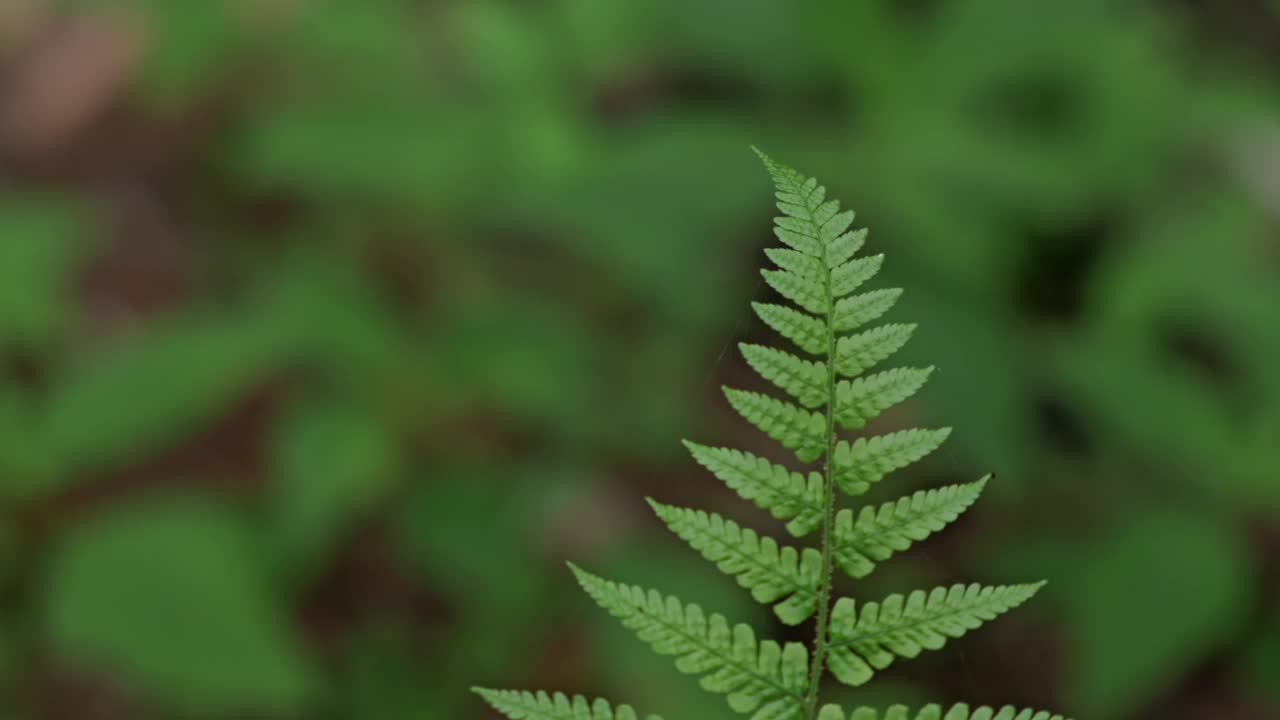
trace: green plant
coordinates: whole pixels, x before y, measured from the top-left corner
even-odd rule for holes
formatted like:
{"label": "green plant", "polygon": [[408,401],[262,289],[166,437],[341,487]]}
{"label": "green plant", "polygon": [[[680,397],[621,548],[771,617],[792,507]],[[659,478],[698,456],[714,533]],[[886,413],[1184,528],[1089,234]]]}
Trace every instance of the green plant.
{"label": "green plant", "polygon": [[[859,687],[895,661],[935,649],[1030,599],[1044,583],[1007,586],[956,585],[860,603],[846,597],[832,602],[836,571],[862,579],[880,563],[952,522],[976,500],[989,479],[920,492],[880,506],[837,510],[838,491],[857,498],[890,473],[927,456],[945,441],[951,429],[912,429],[849,441],[839,440],[839,430],[860,430],[879,414],[915,394],[927,381],[934,368],[902,368],[863,374],[902,348],[916,331],[914,324],[888,324],[851,334],[888,313],[901,294],[900,288],[853,293],[880,271],[884,255],[853,257],[865,243],[866,230],[849,230],[855,214],[827,198],[823,186],[757,151],[774,181],[779,211],[774,234],[788,247],[765,250],[778,269],[762,270],[766,283],[805,312],[778,304],[755,303],[753,308],[764,323],[818,361],[808,360],[778,349],[748,343],[739,346],[750,367],[798,401],[796,405],[763,394],[725,387],[726,398],[739,414],[806,463],[822,462],[822,470],[805,475],[742,451],[685,442],[695,459],[741,496],[781,520],[796,538],[819,532],[819,547],[796,549],[776,542],[717,514],[648,502],[670,529],[764,603],[772,604],[779,620],[794,627],[816,615],[814,645],[758,640],[754,629],[659,592],[609,581],[569,564],[583,590],[660,654],[674,656],[680,672],[701,676],[704,690],[727,695],[729,707],[756,720],[844,720],[844,712],[833,704],[818,709],[824,667],[842,683]],[[608,720],[637,717],[629,706],[613,709],[603,700],[476,688],[495,709],[516,720]],[[1048,720],[1050,713],[984,708],[972,712],[961,703],[946,711],[946,720]],[[918,720],[943,718],[941,706],[929,705],[914,716]],[[896,705],[884,720],[906,720],[909,711]],[[851,715],[857,720],[873,720],[881,716],[863,707]]]}

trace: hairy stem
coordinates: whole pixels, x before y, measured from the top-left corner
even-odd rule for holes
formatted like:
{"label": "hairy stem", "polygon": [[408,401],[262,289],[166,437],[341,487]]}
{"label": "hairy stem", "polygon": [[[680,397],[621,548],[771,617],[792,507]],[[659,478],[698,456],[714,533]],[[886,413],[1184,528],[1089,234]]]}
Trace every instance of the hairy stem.
{"label": "hairy stem", "polygon": [[[833,457],[837,439],[835,422],[836,386],[836,344],[835,313],[831,269],[826,270],[824,280],[824,288],[827,310],[826,323],[828,388],[826,411],[826,423],[827,445],[825,453],[824,482],[825,497],[821,536],[822,567],[817,602],[817,615],[814,647],[812,656],[808,691],[805,704],[805,720],[815,720],[818,711],[819,687],[828,650],[828,629],[834,573],[835,542],[833,537],[836,499],[833,468]],[[822,251],[823,266],[827,266],[825,245]]]}

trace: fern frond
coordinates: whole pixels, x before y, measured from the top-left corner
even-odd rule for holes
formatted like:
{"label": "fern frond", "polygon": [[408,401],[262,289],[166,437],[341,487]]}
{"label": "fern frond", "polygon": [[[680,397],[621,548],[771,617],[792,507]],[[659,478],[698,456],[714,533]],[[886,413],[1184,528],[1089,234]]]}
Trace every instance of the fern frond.
{"label": "fern frond", "polygon": [[835,332],[851,331],[881,317],[897,303],[903,292],[900,288],[893,288],[873,291],[841,299],[834,305],[833,324]]}
{"label": "fern frond", "polygon": [[768,284],[779,293],[804,309],[814,314],[826,315],[830,308],[821,282],[785,270],[770,270],[766,269],[761,271],[763,277]]}
{"label": "fern frond", "polygon": [[853,430],[860,429],[882,412],[914,395],[927,381],[935,369],[931,366],[927,368],[898,368],[851,380],[842,380],[837,383],[835,420],[842,428]]}
{"label": "fern frond", "polygon": [[[915,334],[916,324],[891,323],[867,329],[895,306],[903,292],[895,288],[858,291],[883,268],[884,255],[853,257],[866,245],[866,229],[851,230],[856,215],[828,197],[824,186],[756,150],[773,180],[780,215],[774,218],[774,234],[784,246],[764,250],[774,267],[762,270],[763,279],[789,303],[752,303],[761,321],[796,347],[781,349],[746,342],[739,346],[745,360],[759,375],[789,395],[786,400],[747,390],[723,388],[728,401],[741,416],[807,463],[823,459],[822,471],[798,472],[750,453],[684,441],[695,459],[739,495],[782,521],[796,538],[821,530],[818,548],[784,546],[719,514],[647,501],[667,527],[777,614],[782,623],[795,626],[817,614],[813,646],[758,639],[752,629],[653,590],[608,581],[570,565],[580,585],[592,599],[661,655],[673,656],[678,671],[699,677],[703,689],[725,695],[730,708],[755,720],[847,720],[839,705],[820,706],[820,682],[827,671],[846,684],[860,686],[899,658],[914,658],[926,649],[937,649],[1029,599],[1044,583],[993,587],[953,585],[863,604],[833,598],[833,579],[838,570],[861,579],[882,563],[953,522],[977,500],[988,480],[917,492],[894,501],[852,510],[839,510],[839,492],[859,496],[888,474],[926,457],[947,439],[951,429],[914,429],[841,442],[838,429],[857,430],[921,389],[935,369],[904,367],[863,375],[901,349]],[[558,694],[476,689],[492,706],[514,720],[638,720],[632,708]],[[1045,712],[957,704],[947,710],[932,704],[913,713],[904,706],[854,710],[848,720],[1065,720]]]}
{"label": "fern frond", "polygon": [[[601,698],[590,703],[584,696],[576,695],[571,698],[560,692],[550,696],[548,693],[510,690],[494,690],[483,688],[472,688],[473,692],[479,695],[495,709],[512,720],[638,720],[638,715],[630,706],[620,705],[615,708]],[[663,720],[659,715],[649,715],[646,720]]]}
{"label": "fern frond", "polygon": [[[942,706],[934,704],[924,706],[913,714],[906,706],[898,705],[892,706],[883,713],[871,708],[858,708],[848,715],[848,720],[1070,720],[1064,716],[1044,711],[1037,711],[1029,709],[1018,709],[1011,706],[1005,706],[998,709],[985,706],[977,707],[971,710],[967,704],[959,703],[952,706],[944,712]],[[818,720],[846,720],[846,716],[842,709],[833,705],[826,705],[818,716]]]}
{"label": "fern frond", "polygon": [[774,610],[780,620],[789,625],[799,625],[815,612],[822,562],[821,553],[809,547],[799,551],[791,547],[781,547],[772,538],[760,536],[755,532],[717,514],[691,509],[669,506],[649,500],[650,505],[669,528],[725,573],[735,577],[741,586],[751,591],[753,598],[760,603],[776,603]]}
{"label": "fern frond", "polygon": [[855,496],[863,494],[875,483],[891,472],[910,465],[937,449],[951,434],[950,427],[934,430],[916,429],[906,430],[868,438],[859,438],[851,444],[842,440],[837,445],[832,460],[833,482],[848,494]]}
{"label": "fern frond", "polygon": [[854,291],[877,274],[883,266],[884,254],[878,254],[857,259],[841,264],[832,271],[831,278],[833,297],[842,297]]}
{"label": "fern frond", "polygon": [[819,458],[826,449],[825,435],[826,423],[824,416],[759,393],[725,387],[723,390],[731,405],[742,417],[788,449],[792,450],[802,462],[811,462]]}
{"label": "fern frond", "polygon": [[956,638],[1026,601],[1043,587],[1042,583],[996,587],[958,584],[949,588],[939,587],[928,593],[918,590],[905,597],[895,593],[879,603],[867,602],[858,614],[854,600],[842,598],[834,606],[830,623],[831,645],[826,665],[840,681],[855,686],[863,685],[878,671],[889,667],[896,657],[913,658],[923,651],[941,649],[949,638]]}
{"label": "fern frond", "polygon": [[795,398],[805,407],[814,408],[827,402],[827,372],[825,364],[805,360],[780,350],[759,345],[743,343],[738,347],[746,361],[758,374]]}
{"label": "fern frond", "polygon": [[824,323],[817,318],[784,306],[758,302],[751,305],[762,321],[781,335],[790,340],[807,353],[817,355],[826,354],[826,328]]}
{"label": "fern frond", "polygon": [[855,377],[887,358],[900,349],[909,341],[917,328],[916,324],[890,324],[854,335],[840,338],[837,343],[835,366],[838,373],[847,377]]}
{"label": "fern frond", "polygon": [[821,524],[824,498],[823,483],[820,473],[810,473],[808,477],[771,462],[766,459],[738,450],[705,446],[688,441],[683,441],[696,461],[742,497],[780,520],[788,520],[786,528],[793,536],[801,537],[814,531]]}
{"label": "fern frond", "polygon": [[893,554],[909,549],[914,542],[920,541],[954,521],[977,500],[989,480],[990,476],[972,483],[919,491],[910,496],[875,507],[863,507],[855,519],[852,510],[842,510],[837,514],[834,532],[836,564],[853,578],[861,578],[871,573],[878,562],[887,561]]}
{"label": "fern frond", "polygon": [[803,699],[808,680],[808,656],[806,648],[798,643],[789,643],[784,647],[773,641],[757,641],[754,631],[745,624],[730,625],[721,614],[705,615],[699,606],[635,586],[625,586],[597,577],[571,564],[573,571],[582,587],[599,605],[617,618],[661,655],[676,656],[676,666],[682,673],[701,676],[701,687],[711,692],[727,695],[728,704],[736,712],[751,715],[753,720],[796,720],[801,717]]}

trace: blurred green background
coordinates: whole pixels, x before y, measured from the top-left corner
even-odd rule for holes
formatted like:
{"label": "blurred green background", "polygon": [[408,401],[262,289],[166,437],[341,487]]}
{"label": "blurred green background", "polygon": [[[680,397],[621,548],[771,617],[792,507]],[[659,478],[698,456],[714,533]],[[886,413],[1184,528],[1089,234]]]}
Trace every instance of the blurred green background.
{"label": "blurred green background", "polygon": [[123,2],[0,0],[0,714],[9,719],[490,719],[465,688],[473,684],[600,693],[676,719],[732,717],[583,598],[561,564],[567,557],[607,575],[662,588],[783,637],[802,639],[674,539],[650,515],[641,496],[716,509],[781,534],[684,455],[681,437],[774,452],[723,404],[720,383],[754,383],[732,343],[770,337],[748,312],[770,237],[770,187],[748,144],[820,178],[872,229],[870,250],[887,253],[886,281],[909,289],[893,319],[923,323],[905,358],[941,368],[924,393],[877,426],[956,425],[944,451],[875,491],[872,501],[996,471],[986,499],[957,524],[848,591],[866,596],[960,581],[1051,580],[1035,603],[940,653],[895,666],[867,690],[833,695],[848,703],[959,701],[1046,706],[1092,720],[1262,720],[1280,717],[1280,6],[1260,0],[145,0]]}

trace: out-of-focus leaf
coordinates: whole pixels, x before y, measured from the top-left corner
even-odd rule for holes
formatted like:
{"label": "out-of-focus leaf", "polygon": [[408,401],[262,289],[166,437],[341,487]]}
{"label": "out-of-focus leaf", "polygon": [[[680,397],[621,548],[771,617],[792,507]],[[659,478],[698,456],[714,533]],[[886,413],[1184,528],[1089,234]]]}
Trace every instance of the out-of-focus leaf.
{"label": "out-of-focus leaf", "polygon": [[[1088,296],[1090,324],[1086,337],[1066,348],[1059,373],[1073,384],[1080,406],[1093,415],[1100,437],[1127,453],[1142,455],[1156,450],[1169,469],[1190,481],[1203,483],[1207,495],[1253,506],[1260,502],[1280,511],[1280,486],[1274,482],[1274,452],[1267,440],[1280,425],[1280,386],[1273,368],[1280,362],[1280,335],[1275,334],[1273,309],[1280,301],[1280,289],[1275,273],[1259,260],[1264,257],[1262,221],[1256,210],[1233,198],[1217,193],[1183,200],[1177,208],[1133,229],[1132,240],[1107,255]],[[1188,288],[1205,288],[1206,292],[1189,292]]]}
{"label": "out-of-focus leaf", "polygon": [[0,497],[11,498],[28,496],[47,487],[55,472],[58,460],[47,453],[37,418],[34,414],[30,400],[14,385],[0,382]]}
{"label": "out-of-focus leaf", "polygon": [[1068,599],[1072,708],[1080,716],[1102,719],[1123,717],[1173,684],[1205,654],[1225,644],[1247,613],[1250,581],[1245,551],[1230,525],[1207,515],[1157,510],[1127,512],[1114,532],[1096,542],[1080,560],[1082,565],[1076,577],[1059,591]]}
{"label": "out-of-focus leaf", "polygon": [[1259,696],[1261,702],[1268,703],[1275,711],[1280,711],[1280,686],[1276,682],[1277,672],[1280,672],[1280,612],[1248,642],[1250,646],[1245,654],[1242,671],[1244,684],[1254,693]]}
{"label": "out-of-focus leaf", "polygon": [[47,343],[65,330],[72,307],[72,273],[85,245],[77,236],[80,223],[75,213],[66,205],[42,199],[17,197],[0,203],[0,343],[26,345]]}
{"label": "out-of-focus leaf", "polygon": [[185,324],[133,337],[107,353],[80,359],[62,375],[37,415],[43,451],[56,461],[61,474],[89,469],[102,470],[129,459],[139,452],[160,448],[182,436],[239,398],[256,381],[262,381],[285,337],[275,337],[255,322],[233,317],[202,317],[187,317]]}
{"label": "out-of-focus leaf", "polygon": [[235,518],[223,510],[195,499],[152,501],[105,513],[77,527],[51,557],[40,610],[45,638],[61,657],[78,667],[105,672],[134,685],[150,696],[198,714],[295,712],[304,706],[310,694],[309,670],[295,646],[248,537]]}
{"label": "out-of-focus leaf", "polygon": [[415,67],[414,60],[421,49],[421,29],[404,0],[368,0],[358,3],[322,1],[288,12],[284,26],[273,37],[276,56],[298,74],[313,76],[304,80],[341,83],[377,78],[381,84],[388,85],[406,78],[408,71]]}
{"label": "out-of-focus leaf", "polygon": [[513,418],[537,423],[539,431],[577,440],[595,431],[589,419],[601,401],[607,369],[604,363],[602,343],[594,342],[590,333],[569,309],[549,302],[532,300],[516,306],[490,306],[488,302],[476,301],[466,310],[458,309],[434,323],[430,337],[441,370],[455,387],[465,387],[473,403],[480,401],[508,412]]}
{"label": "out-of-focus leaf", "polygon": [[[736,306],[732,282],[742,277],[723,272],[724,248],[732,246],[749,253],[751,244],[742,240],[742,217],[749,217],[768,192],[768,185],[746,171],[752,159],[741,150],[749,145],[749,135],[741,128],[696,117],[670,117],[633,131],[616,143],[591,147],[591,161],[569,173],[559,173],[521,191],[514,211],[534,222],[540,222],[567,251],[585,259],[609,277],[616,294],[639,300],[669,328],[709,329],[712,320]],[[619,223],[620,214],[633,219]],[[646,210],[638,215],[632,211],[638,207]]]}
{"label": "out-of-focus leaf", "polygon": [[479,185],[467,181],[476,174],[466,163],[473,154],[483,157],[484,136],[472,128],[472,123],[483,123],[483,118],[446,108],[431,108],[414,99],[355,93],[335,99],[301,99],[261,108],[234,139],[222,161],[248,188],[265,192],[285,188],[317,200],[378,207],[401,207],[432,217],[482,193]]}
{"label": "out-of-focus leaf", "polygon": [[931,376],[928,390],[917,402],[930,413],[927,423],[942,418],[966,418],[965,422],[952,437],[940,460],[955,472],[957,461],[950,453],[961,452],[960,465],[998,474],[1002,479],[991,491],[1001,493],[1022,487],[1035,479],[1027,476],[1027,463],[1033,438],[1028,421],[1030,409],[1027,397],[1029,387],[1026,352],[1019,340],[1016,322],[990,300],[965,296],[931,295],[928,290],[909,290],[893,313],[895,318],[920,323],[920,329],[903,351],[903,361],[937,365],[937,371]]}
{"label": "out-of-focus leaf", "polygon": [[329,406],[312,403],[300,406],[283,421],[275,436],[269,522],[269,530],[281,571],[289,577],[305,578],[318,567],[345,529],[385,493],[394,477],[397,448],[384,423],[365,412],[347,406]]}
{"label": "out-of-focus leaf", "polygon": [[383,620],[355,630],[342,649],[338,679],[330,688],[331,703],[326,704],[324,717],[342,720],[357,718],[364,720],[421,720],[425,708],[430,708],[442,716],[463,713],[457,694],[450,706],[433,696],[434,684],[431,678],[424,679],[421,669],[428,660],[413,647],[412,630]]}
{"label": "out-of-focus leaf", "polygon": [[456,468],[434,468],[431,476],[417,484],[417,490],[403,504],[396,519],[395,536],[414,567],[427,576],[455,611],[453,631],[446,645],[436,649],[449,658],[447,671],[434,678],[436,684],[450,679],[464,683],[463,669],[477,676],[486,676],[508,670],[513,659],[504,649],[520,638],[527,638],[539,631],[535,620],[547,598],[547,587],[553,580],[545,571],[549,565],[543,553],[550,539],[538,525],[538,498],[564,480],[536,470]]}
{"label": "out-of-focus leaf", "polygon": [[[376,291],[369,279],[350,266],[351,258],[345,254],[314,251],[309,254],[290,255],[280,262],[289,269],[284,273],[275,265],[268,266],[257,280],[261,326],[287,350],[291,367],[323,378],[326,383],[354,393],[387,388],[421,402],[429,401],[416,391],[407,392],[403,385],[423,373],[422,383],[434,382],[433,368],[426,364],[431,360],[416,353],[413,341],[396,321],[393,308]],[[311,238],[323,234],[320,228],[306,229]]]}
{"label": "out-of-focus leaf", "polygon": [[[711,76],[739,78],[774,90],[804,88],[818,80],[812,45],[806,42],[802,24],[792,4],[782,0],[741,0],[734,2],[707,0],[692,2],[681,0],[657,0],[651,4],[652,21],[646,28],[652,33],[651,46],[661,51],[660,60],[679,60],[681,65]],[[723,32],[725,17],[732,12],[735,32]]]}
{"label": "out-of-focus leaf", "polygon": [[224,0],[220,2],[172,3],[162,0],[131,0],[142,11],[144,20],[143,37],[145,48],[143,74],[144,89],[154,98],[163,102],[180,102],[188,99],[217,78],[219,71],[229,69],[226,65],[247,38],[247,28],[244,22],[249,3],[238,0]]}

